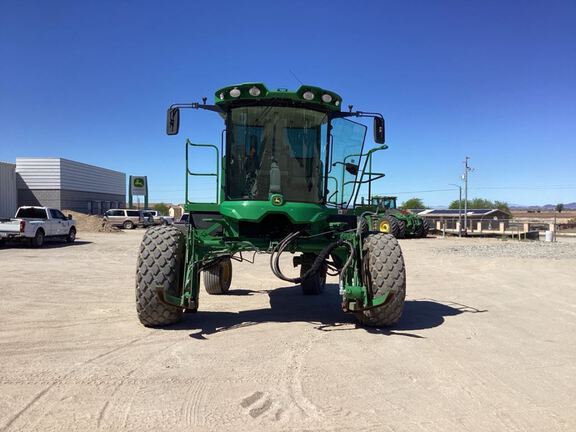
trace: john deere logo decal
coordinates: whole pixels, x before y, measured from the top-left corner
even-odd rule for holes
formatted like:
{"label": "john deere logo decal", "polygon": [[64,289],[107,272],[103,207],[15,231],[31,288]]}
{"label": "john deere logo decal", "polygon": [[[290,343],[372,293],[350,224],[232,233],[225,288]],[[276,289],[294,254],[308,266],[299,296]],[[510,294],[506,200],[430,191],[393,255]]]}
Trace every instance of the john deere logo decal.
{"label": "john deere logo decal", "polygon": [[283,197],[280,195],[273,195],[272,198],[272,204],[276,206],[279,206],[283,204]]}
{"label": "john deere logo decal", "polygon": [[144,179],[140,178],[136,178],[134,179],[133,180],[133,186],[136,187],[144,187]]}

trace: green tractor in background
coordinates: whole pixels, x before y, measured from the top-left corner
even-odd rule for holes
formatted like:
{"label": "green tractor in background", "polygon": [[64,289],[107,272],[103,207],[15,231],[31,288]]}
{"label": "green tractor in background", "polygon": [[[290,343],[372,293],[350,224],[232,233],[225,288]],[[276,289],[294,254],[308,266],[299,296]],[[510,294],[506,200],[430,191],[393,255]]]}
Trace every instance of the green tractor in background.
{"label": "green tractor in background", "polygon": [[400,239],[405,238],[423,238],[427,236],[430,228],[428,221],[406,210],[401,210],[397,208],[397,197],[393,196],[386,196],[374,195],[370,197],[370,206],[365,208],[375,211],[378,209],[378,213],[382,215],[377,228],[379,231],[389,233],[395,237]]}
{"label": "green tractor in background", "polygon": [[[232,261],[252,261],[252,253],[269,253],[271,271],[280,279],[301,286],[303,295],[318,295],[324,291],[327,274],[338,275],[342,311],[353,313],[361,323],[370,326],[387,326],[399,321],[403,310],[406,286],[405,267],[401,249],[395,237],[377,228],[386,214],[383,208],[367,208],[355,205],[361,188],[385,175],[371,170],[373,154],[384,149],[384,120],[381,114],[349,110],[341,111],[342,99],[338,94],[318,87],[304,85],[294,92],[284,89],[270,90],[262,83],[247,83],[222,88],[215,92],[215,104],[197,103],[172,105],[168,110],[167,134],[178,134],[181,108],[215,112],[225,121],[220,145],[186,142],[186,193],[185,210],[189,217],[189,225],[160,226],[147,229],[141,244],[136,271],[136,309],[141,324],[151,327],[170,325],[180,320],[185,312],[198,311],[201,274],[208,294],[219,295],[228,294],[232,279]],[[189,199],[190,180],[202,177],[213,178],[215,185],[213,202],[196,202]],[[216,172],[198,171],[193,166],[206,166],[206,162],[190,152],[198,149],[214,151]],[[279,266],[282,253],[294,254],[293,265],[300,268],[299,277],[287,277]],[[367,127],[349,118],[372,118],[375,146],[366,149],[364,144]]]}

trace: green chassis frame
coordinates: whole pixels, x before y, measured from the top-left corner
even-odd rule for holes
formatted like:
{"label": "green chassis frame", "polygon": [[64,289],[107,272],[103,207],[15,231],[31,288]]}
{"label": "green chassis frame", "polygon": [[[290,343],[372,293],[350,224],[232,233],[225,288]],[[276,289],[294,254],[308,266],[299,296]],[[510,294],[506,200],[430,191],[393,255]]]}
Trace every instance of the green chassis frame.
{"label": "green chassis frame", "polygon": [[[274,195],[267,201],[224,201],[220,203],[200,203],[186,202],[185,211],[191,214],[198,212],[220,213],[221,218],[204,218],[203,222],[210,224],[205,228],[196,228],[193,223],[189,224],[186,239],[186,251],[182,289],[180,297],[171,295],[159,288],[158,294],[164,303],[193,311],[198,310],[200,286],[200,274],[203,269],[215,263],[220,259],[239,255],[242,261],[242,252],[270,253],[278,242],[259,238],[240,238],[239,221],[260,221],[268,214],[282,214],[288,217],[295,226],[306,225],[310,235],[300,237],[290,244],[286,251],[292,253],[318,253],[333,242],[340,240],[350,243],[354,249],[355,258],[341,278],[340,289],[343,310],[352,312],[373,308],[385,303],[388,295],[373,297],[369,289],[362,283],[363,236],[358,234],[356,227],[347,222],[328,222],[330,215],[346,214],[365,219],[368,227],[378,226],[378,222],[384,213],[377,211],[367,212],[362,206],[352,209],[332,208],[315,204],[293,202],[283,203],[279,206],[273,203]],[[365,157],[364,167],[359,179],[347,183],[365,184],[381,178],[385,175],[371,171],[372,155],[376,152],[386,149],[387,145],[381,145],[365,153],[346,156]],[[215,176],[217,193],[222,185],[218,173],[194,173],[188,167],[189,147],[209,147],[215,150],[219,170],[220,153],[217,146],[210,144],[196,144],[186,140],[186,196],[188,196],[188,178],[196,176]],[[343,263],[347,260],[349,253],[346,247],[339,247],[333,251],[332,255],[336,262]]]}
{"label": "green chassis frame", "polygon": [[[221,150],[215,145],[194,143],[186,140],[186,196],[185,211],[191,215],[186,237],[186,251],[180,295],[175,297],[158,286],[157,293],[161,301],[169,305],[194,311],[198,310],[200,285],[200,272],[224,258],[243,260],[242,252],[271,253],[281,239],[272,242],[268,239],[243,237],[240,232],[240,222],[259,222],[272,213],[284,215],[296,228],[305,227],[307,234],[296,238],[285,251],[317,254],[336,241],[346,242],[347,246],[339,246],[331,252],[332,259],[340,271],[349,257],[349,246],[354,250],[354,259],[340,276],[340,294],[342,298],[342,306],[345,311],[356,312],[373,308],[386,303],[389,294],[374,297],[370,289],[365,286],[362,279],[363,247],[363,238],[369,231],[362,231],[356,226],[375,227],[385,212],[364,206],[355,206],[349,208],[342,204],[338,205],[331,201],[335,196],[337,202],[339,191],[335,190],[327,199],[328,205],[293,202],[284,202],[282,195],[271,194],[268,201],[222,201],[225,171],[220,174]],[[357,112],[339,113],[341,98],[335,93],[315,87],[303,86],[295,92],[267,90],[263,84],[250,83],[222,88],[216,92],[216,105],[199,104],[173,105],[168,112],[168,123],[179,122],[179,108],[205,109],[222,113],[221,106],[237,103],[228,96],[231,89],[242,89],[243,99],[255,99],[290,100],[295,103],[313,105],[334,113],[339,117],[379,117],[382,121],[381,142],[383,142],[383,120],[380,114]],[[372,157],[374,153],[387,149],[387,145],[380,145],[362,154],[347,155],[342,163],[353,157],[364,161],[359,175],[352,181],[344,182],[344,178],[340,179],[342,191],[346,185],[352,185],[355,191],[350,201],[355,204],[361,185],[368,184],[368,201],[370,202],[371,182],[382,178],[385,174],[372,171]],[[219,202],[207,203],[196,203],[188,201],[189,177],[207,176],[216,178],[216,197],[220,197]],[[191,172],[189,168],[189,151],[191,147],[213,148],[216,153],[216,173]],[[328,92],[333,98],[329,104],[316,98],[305,103],[302,99],[306,90],[312,91],[317,95]],[[201,219],[205,227],[199,228],[193,223],[193,215],[198,212],[212,214],[217,217]],[[248,87],[258,87],[263,95],[253,98],[246,94]],[[338,187],[338,179],[328,175],[327,180],[335,181]],[[337,219],[340,215],[347,215],[343,221]],[[177,125],[174,131],[170,130],[169,134],[177,134]]]}

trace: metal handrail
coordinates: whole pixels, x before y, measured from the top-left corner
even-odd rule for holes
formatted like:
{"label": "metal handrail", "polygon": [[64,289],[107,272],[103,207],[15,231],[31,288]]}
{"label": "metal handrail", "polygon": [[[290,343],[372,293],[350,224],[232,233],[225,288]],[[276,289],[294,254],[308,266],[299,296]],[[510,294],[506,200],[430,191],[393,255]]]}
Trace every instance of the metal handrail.
{"label": "metal handrail", "polygon": [[[185,194],[186,204],[191,203],[188,198],[188,176],[195,176],[216,177],[216,203],[214,204],[219,204],[220,178],[220,152],[217,146],[212,144],[200,144],[192,143],[188,138],[186,141],[186,171]],[[189,168],[188,164],[189,146],[198,147],[206,147],[213,148],[216,152],[216,173],[202,173],[192,172]]]}

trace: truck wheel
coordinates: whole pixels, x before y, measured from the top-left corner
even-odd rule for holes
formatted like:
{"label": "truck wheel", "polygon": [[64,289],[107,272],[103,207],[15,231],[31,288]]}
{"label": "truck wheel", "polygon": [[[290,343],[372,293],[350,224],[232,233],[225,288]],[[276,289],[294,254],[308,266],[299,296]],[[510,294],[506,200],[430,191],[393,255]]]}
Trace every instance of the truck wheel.
{"label": "truck wheel", "polygon": [[72,227],[69,232],[66,238],[66,242],[68,243],[72,243],[75,241],[76,237],[76,229],[73,227]]}
{"label": "truck wheel", "polygon": [[225,258],[204,270],[203,275],[204,285],[207,292],[212,295],[217,295],[226,294],[230,288],[232,277],[232,266],[230,258]]}
{"label": "truck wheel", "polygon": [[39,248],[43,246],[45,238],[45,235],[43,230],[42,229],[38,229],[35,234],[34,238],[31,239],[31,246],[35,248]]}
{"label": "truck wheel", "polygon": [[134,223],[131,221],[125,221],[123,224],[123,228],[126,229],[134,229],[135,227]]}
{"label": "truck wheel", "polygon": [[136,309],[139,320],[145,327],[157,327],[177,323],[183,315],[183,309],[165,304],[158,297],[157,288],[161,287],[168,295],[180,297],[184,272],[185,250],[185,238],[182,232],[172,227],[164,227],[158,226],[146,231],[142,240],[137,263],[136,280]]}
{"label": "truck wheel", "polygon": [[378,229],[381,233],[390,234],[395,237],[398,237],[399,228],[397,219],[392,216],[382,216],[379,222]]}
{"label": "truck wheel", "polygon": [[402,239],[405,238],[406,234],[406,225],[405,221],[400,219],[396,219],[398,226],[398,232],[397,237],[398,239]]}
{"label": "truck wheel", "polygon": [[[305,295],[318,295],[323,292],[326,284],[327,265],[323,264],[318,272],[317,272],[301,282],[302,292]],[[317,256],[313,254],[304,254],[305,258],[300,267],[300,278],[309,270]]]}
{"label": "truck wheel", "polygon": [[362,324],[373,327],[389,326],[395,324],[401,317],[404,305],[406,290],[405,266],[401,249],[396,239],[390,235],[379,233],[367,236],[363,244],[364,256],[362,264],[363,274],[363,283],[370,291],[374,297],[389,294],[385,303],[372,309],[355,313],[356,317]]}

